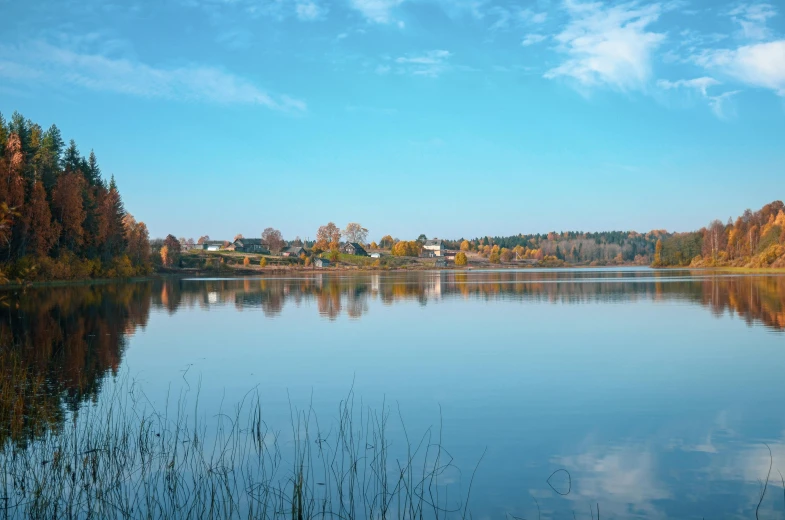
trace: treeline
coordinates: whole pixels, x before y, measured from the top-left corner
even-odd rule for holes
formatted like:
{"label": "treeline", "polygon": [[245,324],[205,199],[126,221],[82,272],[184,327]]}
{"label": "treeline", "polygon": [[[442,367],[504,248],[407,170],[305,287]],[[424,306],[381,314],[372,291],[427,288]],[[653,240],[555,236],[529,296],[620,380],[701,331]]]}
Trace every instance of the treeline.
{"label": "treeline", "polygon": [[653,266],[672,266],[717,267],[727,266],[756,268],[771,267],[785,267],[785,204],[781,201],[775,201],[754,212],[748,209],[734,221],[730,219],[724,224],[719,220],[712,221],[709,225],[696,232],[680,233],[665,237],[657,244]]}
{"label": "treeline", "polygon": [[482,255],[494,259],[499,255],[503,262],[511,258],[520,260],[557,261],[572,264],[605,265],[634,264],[647,265],[652,262],[657,240],[669,234],[665,231],[655,230],[644,234],[633,231],[591,232],[568,231],[543,234],[524,234],[502,237],[492,237],[488,236],[469,239],[443,240],[447,248],[478,252]]}
{"label": "treeline", "polygon": [[5,277],[29,280],[54,280],[99,277],[126,277],[148,273],[151,269],[148,231],[144,223],[136,221],[125,209],[113,176],[108,183],[103,177],[95,155],[92,150],[87,158],[81,155],[74,140],[66,146],[56,125],[46,129],[15,112],[8,123],[0,113],[0,260]]}

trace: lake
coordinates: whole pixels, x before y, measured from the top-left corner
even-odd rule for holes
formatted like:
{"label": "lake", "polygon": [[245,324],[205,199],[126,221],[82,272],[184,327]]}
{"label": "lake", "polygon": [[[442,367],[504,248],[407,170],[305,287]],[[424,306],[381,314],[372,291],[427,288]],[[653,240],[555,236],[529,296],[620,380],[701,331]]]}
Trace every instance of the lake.
{"label": "lake", "polygon": [[6,293],[6,305],[0,311],[2,348],[14,350],[25,369],[47,381],[25,412],[26,419],[10,425],[19,409],[3,411],[3,442],[35,442],[130,383],[141,389],[150,406],[162,411],[181,398],[190,404],[182,413],[200,415],[208,426],[218,424],[219,410],[231,410],[253,390],[258,394],[267,424],[284,438],[291,433],[292,410],[313,410],[322,424],[330,424],[351,391],[356,407],[390,411],[388,439],[394,451],[404,445],[406,434],[415,445],[429,428],[455,462],[443,478],[466,494],[471,481],[470,509],[474,518],[593,518],[599,508],[602,518],[752,518],[771,462],[773,467],[760,516],[782,515],[785,504],[779,470],[785,471],[785,416],[781,409],[785,388],[785,276],[724,274],[708,270],[609,269],[326,273],[243,279],[179,279],[37,288]]}

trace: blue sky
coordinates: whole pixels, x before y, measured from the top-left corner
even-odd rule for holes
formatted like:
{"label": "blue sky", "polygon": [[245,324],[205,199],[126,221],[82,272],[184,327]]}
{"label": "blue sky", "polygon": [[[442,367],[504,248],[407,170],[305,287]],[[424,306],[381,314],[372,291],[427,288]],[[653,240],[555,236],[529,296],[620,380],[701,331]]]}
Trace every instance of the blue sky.
{"label": "blue sky", "polygon": [[0,110],[8,117],[15,109],[44,126],[54,123],[86,153],[93,147],[105,174],[115,173],[129,211],[148,224],[153,236],[258,236],[267,225],[281,229],[285,237],[313,237],[319,224],[361,222],[376,240],[383,235],[456,237],[568,230],[649,229],[689,230],[783,197],[785,165],[785,2],[727,2],[716,0],[615,2],[566,0],[181,0],[155,1],[39,0],[27,2],[0,1]]}

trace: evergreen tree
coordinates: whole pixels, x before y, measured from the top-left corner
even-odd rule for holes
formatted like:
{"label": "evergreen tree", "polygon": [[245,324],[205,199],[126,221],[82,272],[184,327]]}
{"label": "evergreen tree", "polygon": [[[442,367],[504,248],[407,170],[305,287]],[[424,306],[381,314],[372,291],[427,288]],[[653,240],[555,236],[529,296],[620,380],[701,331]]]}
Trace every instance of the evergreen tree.
{"label": "evergreen tree", "polygon": [[78,149],[74,140],[71,140],[68,147],[65,152],[64,161],[64,169],[68,172],[74,172],[78,171],[82,161],[82,158],[80,157]]}

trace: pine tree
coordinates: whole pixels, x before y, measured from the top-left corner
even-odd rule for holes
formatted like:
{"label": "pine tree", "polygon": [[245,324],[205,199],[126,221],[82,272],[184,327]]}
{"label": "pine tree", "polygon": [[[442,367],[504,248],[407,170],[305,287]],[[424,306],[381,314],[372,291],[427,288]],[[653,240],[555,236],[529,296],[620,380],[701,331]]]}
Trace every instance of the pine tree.
{"label": "pine tree", "polygon": [[101,172],[99,167],[97,161],[95,154],[93,150],[91,150],[88,161],[87,162],[85,174],[87,180],[90,185],[94,186],[102,183],[101,176]]}
{"label": "pine tree", "polygon": [[74,172],[78,171],[81,165],[82,159],[79,153],[78,149],[74,140],[71,140],[68,147],[65,152],[63,163],[64,169],[68,172]]}

